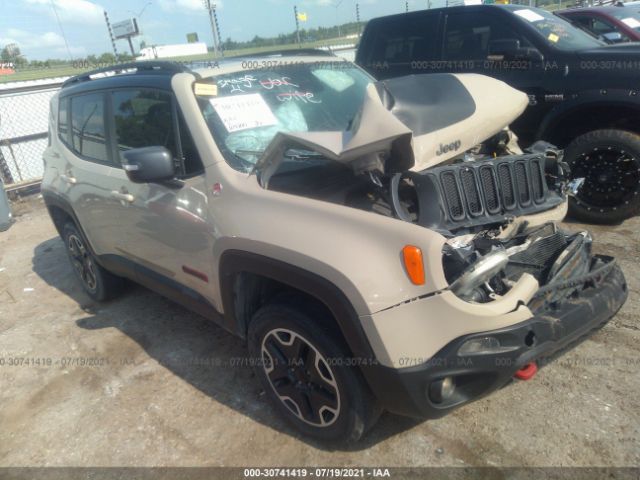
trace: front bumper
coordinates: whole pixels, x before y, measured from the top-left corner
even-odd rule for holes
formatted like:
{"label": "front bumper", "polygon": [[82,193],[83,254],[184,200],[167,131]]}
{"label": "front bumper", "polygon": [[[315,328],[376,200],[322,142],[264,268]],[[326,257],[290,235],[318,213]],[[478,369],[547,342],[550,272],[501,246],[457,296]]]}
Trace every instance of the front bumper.
{"label": "front bumper", "polygon": [[[627,286],[623,273],[615,263],[602,275],[588,279],[585,288],[560,302],[556,301],[537,309],[537,313],[530,319],[506,328],[461,336],[449,343],[427,362],[413,367],[398,369],[378,365],[369,367],[364,375],[384,408],[394,413],[419,418],[438,418],[456,408],[479,398],[509,383],[517,371],[533,361],[540,367],[560,354],[577,344],[593,331],[601,327],[616,314],[627,298]],[[489,337],[496,339],[501,347],[509,350],[489,352],[473,355],[459,355],[459,349],[470,340]],[[432,385],[447,377],[453,377],[455,385],[454,393],[446,399],[434,402]]]}

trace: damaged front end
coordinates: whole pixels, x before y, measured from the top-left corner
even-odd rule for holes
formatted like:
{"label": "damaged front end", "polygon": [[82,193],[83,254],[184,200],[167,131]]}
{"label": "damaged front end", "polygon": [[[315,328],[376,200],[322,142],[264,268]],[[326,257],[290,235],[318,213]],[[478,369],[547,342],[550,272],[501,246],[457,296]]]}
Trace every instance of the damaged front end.
{"label": "damaged front end", "polygon": [[[486,78],[411,76],[370,85],[362,107],[348,132],[278,133],[255,166],[261,183],[267,189],[315,198],[392,217],[436,231],[446,238],[443,254],[443,269],[451,291],[462,300],[474,304],[488,304],[508,295],[529,308],[534,315],[542,314],[594,287],[618,269],[613,258],[591,254],[592,239],[588,232],[570,233],[555,225],[566,214],[568,167],[562,162],[562,152],[543,142],[536,143],[525,152],[520,151],[506,127],[524,108],[522,94],[499,82]],[[327,161],[308,168],[279,169],[283,161],[296,157],[305,159],[320,158]],[[624,277],[621,281],[613,312],[617,310],[626,297]],[[478,91],[480,84],[497,96],[490,99],[491,110]],[[492,118],[495,122],[491,128],[484,127],[480,137],[473,135],[474,125],[483,125]],[[431,91],[432,96],[420,92]]]}
{"label": "damaged front end", "polygon": [[443,268],[452,292],[465,301],[482,304],[501,298],[514,288],[528,284],[530,288],[518,288],[523,294],[520,300],[536,315],[569,299],[578,297],[583,290],[592,288],[617,268],[615,260],[611,257],[592,254],[592,237],[585,231],[573,233],[562,230],[554,223],[547,223],[537,227],[513,231],[506,235],[493,235],[488,232],[464,238],[457,237],[448,241],[443,252]]}

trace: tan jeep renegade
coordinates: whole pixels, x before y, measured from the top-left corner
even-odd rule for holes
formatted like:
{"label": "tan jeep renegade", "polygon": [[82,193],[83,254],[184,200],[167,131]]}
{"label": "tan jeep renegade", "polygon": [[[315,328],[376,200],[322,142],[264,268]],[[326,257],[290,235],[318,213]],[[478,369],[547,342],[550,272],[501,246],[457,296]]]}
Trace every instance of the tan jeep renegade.
{"label": "tan jeep renegade", "polygon": [[564,231],[554,224],[565,216],[568,192],[561,152],[544,143],[522,153],[507,126],[526,108],[527,96],[497,80],[474,74],[417,75],[377,82],[353,64],[319,52],[298,51],[292,54],[229,60],[197,71],[169,62],[140,62],[95,71],[68,79],[51,101],[50,144],[45,154],[44,198],[83,288],[96,301],[112,297],[129,278],[179,302],[247,341],[249,354],[274,408],[303,433],[325,440],[356,441],[374,424],[381,410],[433,419],[509,383],[514,378],[529,379],[544,362],[606,323],[625,301],[628,287],[614,259],[592,254],[589,233]]}

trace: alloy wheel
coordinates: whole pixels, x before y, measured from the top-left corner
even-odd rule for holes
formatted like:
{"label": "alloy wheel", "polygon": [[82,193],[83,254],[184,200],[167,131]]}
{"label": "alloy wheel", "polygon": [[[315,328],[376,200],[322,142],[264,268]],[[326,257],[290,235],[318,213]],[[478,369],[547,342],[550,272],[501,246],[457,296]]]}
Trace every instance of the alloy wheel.
{"label": "alloy wheel", "polygon": [[279,328],[270,331],[264,336],[261,347],[262,364],[269,383],[280,400],[296,417],[306,423],[316,427],[328,427],[336,421],[340,413],[340,395],[335,375],[329,363],[313,344],[301,335],[288,329]]}
{"label": "alloy wheel", "polygon": [[90,253],[85,246],[83,241],[75,234],[68,235],[67,243],[67,247],[71,258],[72,264],[86,288],[91,291],[95,291],[97,287],[97,280],[94,262]]}
{"label": "alloy wheel", "polygon": [[618,147],[610,146],[599,146],[594,148],[589,152],[582,153],[572,165],[572,178],[584,178],[584,182],[576,196],[576,202],[583,205],[589,210],[598,210],[602,212],[618,208],[628,204],[638,192],[640,185],[640,160],[630,153]]}

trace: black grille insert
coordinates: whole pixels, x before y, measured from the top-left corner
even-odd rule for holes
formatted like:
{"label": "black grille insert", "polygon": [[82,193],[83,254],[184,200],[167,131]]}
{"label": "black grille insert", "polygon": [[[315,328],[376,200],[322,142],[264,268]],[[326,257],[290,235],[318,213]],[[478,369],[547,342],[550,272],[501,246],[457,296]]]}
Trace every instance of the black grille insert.
{"label": "black grille insert", "polygon": [[498,186],[495,177],[493,168],[489,166],[482,166],[479,170],[482,189],[484,193],[485,203],[486,210],[490,213],[496,213],[500,210],[499,193]]}
{"label": "black grille insert", "polygon": [[510,164],[504,163],[498,166],[498,170],[500,183],[500,187],[502,192],[503,203],[505,210],[512,210],[516,205],[516,200],[513,176]]}
{"label": "black grille insert", "polygon": [[481,214],[483,210],[478,189],[478,185],[475,178],[474,171],[471,169],[463,169],[460,174],[462,181],[462,186],[467,202],[469,213],[474,216]]}
{"label": "black grille insert", "polygon": [[441,177],[442,185],[448,206],[450,216],[455,220],[464,218],[464,211],[461,194],[457,184],[456,178],[454,173],[450,171],[445,171]]}
{"label": "black grille insert", "polygon": [[530,184],[528,180],[527,169],[525,163],[520,161],[515,164],[515,175],[516,179],[519,202],[521,206],[528,206],[531,202],[531,194],[529,186]]}

